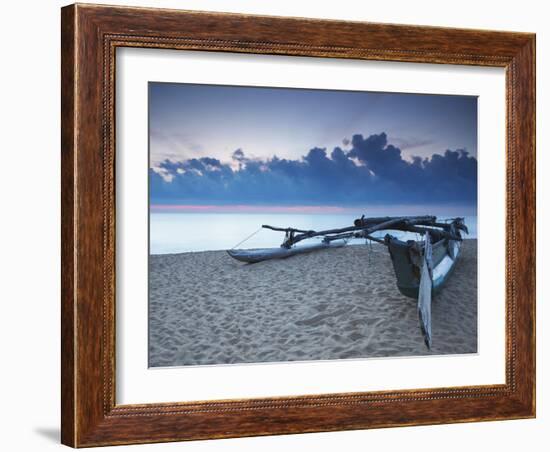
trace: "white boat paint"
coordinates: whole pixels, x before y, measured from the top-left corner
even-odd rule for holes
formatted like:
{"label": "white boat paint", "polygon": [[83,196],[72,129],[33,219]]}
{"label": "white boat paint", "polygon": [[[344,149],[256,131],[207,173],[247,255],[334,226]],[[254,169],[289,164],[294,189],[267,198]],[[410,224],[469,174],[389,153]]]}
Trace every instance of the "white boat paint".
{"label": "white boat paint", "polygon": [[445,256],[437,266],[433,270],[432,275],[433,285],[436,287],[442,283],[447,274],[451,269],[455,262],[449,255],[445,255]]}

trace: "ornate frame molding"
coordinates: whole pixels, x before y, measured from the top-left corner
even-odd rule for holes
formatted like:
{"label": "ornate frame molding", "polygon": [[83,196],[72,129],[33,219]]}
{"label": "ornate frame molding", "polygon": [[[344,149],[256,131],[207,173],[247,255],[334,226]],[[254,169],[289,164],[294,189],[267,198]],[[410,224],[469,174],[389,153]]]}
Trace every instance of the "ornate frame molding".
{"label": "ornate frame molding", "polygon": [[[241,15],[85,5],[77,4],[62,8],[62,442],[73,447],[336,430],[534,417],[535,413],[535,36],[531,34]],[[506,71],[507,144],[506,291],[506,384],[498,385],[202,402],[137,405],[115,405],[115,177],[115,68],[117,47],[140,47],[227,52],[254,53],[504,67]]]}

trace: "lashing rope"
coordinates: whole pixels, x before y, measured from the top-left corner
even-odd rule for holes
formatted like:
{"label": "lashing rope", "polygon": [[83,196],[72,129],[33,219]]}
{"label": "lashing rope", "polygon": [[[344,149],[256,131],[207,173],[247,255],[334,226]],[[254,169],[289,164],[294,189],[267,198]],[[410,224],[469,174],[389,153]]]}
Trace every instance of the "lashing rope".
{"label": "lashing rope", "polygon": [[261,230],[262,230],[262,227],[260,227],[260,228],[248,236],[240,242],[233,246],[231,249],[232,250],[239,246],[243,243],[251,238],[255,235]]}

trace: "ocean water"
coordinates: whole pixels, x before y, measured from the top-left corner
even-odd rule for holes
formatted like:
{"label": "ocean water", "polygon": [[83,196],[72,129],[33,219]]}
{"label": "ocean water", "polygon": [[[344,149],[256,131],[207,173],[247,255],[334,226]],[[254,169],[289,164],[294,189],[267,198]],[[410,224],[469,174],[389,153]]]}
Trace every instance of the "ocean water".
{"label": "ocean water", "polygon": [[[322,230],[352,226],[354,219],[361,215],[341,214],[273,214],[249,213],[172,213],[150,212],[150,254],[165,254],[214,250],[225,250],[233,248],[255,248],[278,247],[284,239],[284,233],[260,228],[262,224],[280,227],[291,227],[307,230]],[[454,211],[452,215],[438,215],[439,220],[459,216],[464,217],[470,233],[464,238],[477,238],[477,216],[458,214]],[[418,239],[419,235],[391,230],[393,235],[403,239]],[[378,213],[374,216],[395,216],[395,213]],[[373,234],[382,238],[387,231]],[[364,243],[364,240],[354,239],[354,243]],[[319,237],[310,240],[321,240]]]}

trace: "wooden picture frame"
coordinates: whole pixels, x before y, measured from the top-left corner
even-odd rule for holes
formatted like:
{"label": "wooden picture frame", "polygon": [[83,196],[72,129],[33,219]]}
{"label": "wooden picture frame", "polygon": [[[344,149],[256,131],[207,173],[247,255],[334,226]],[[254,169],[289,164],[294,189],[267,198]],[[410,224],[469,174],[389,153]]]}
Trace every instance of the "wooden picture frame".
{"label": "wooden picture frame", "polygon": [[[526,418],[535,417],[535,34],[227,14],[75,4],[62,8],[62,369],[62,443],[75,447],[296,433],[476,421]],[[115,400],[115,122],[115,50],[119,47],[137,47],[338,58],[501,67],[506,69],[506,383],[501,385],[423,389],[201,402],[180,402],[140,405],[116,405]]]}

